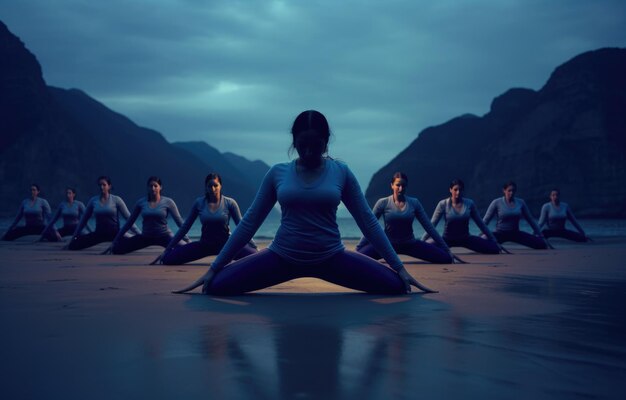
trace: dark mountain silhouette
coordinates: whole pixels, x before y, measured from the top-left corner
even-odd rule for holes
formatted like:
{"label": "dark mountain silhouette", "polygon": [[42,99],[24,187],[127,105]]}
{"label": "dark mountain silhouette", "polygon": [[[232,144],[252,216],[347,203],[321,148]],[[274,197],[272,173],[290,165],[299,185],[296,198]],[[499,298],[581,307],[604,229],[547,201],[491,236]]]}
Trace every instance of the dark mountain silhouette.
{"label": "dark mountain silhouette", "polygon": [[160,133],[137,125],[127,118],[109,109],[80,90],[68,90],[46,86],[42,76],[41,68],[34,55],[27,50],[22,42],[0,21],[0,182],[0,209],[5,214],[14,213],[22,199],[28,196],[30,183],[38,183],[53,207],[64,197],[64,188],[71,185],[78,189],[80,199],[84,200],[97,193],[96,178],[100,175],[108,175],[112,178],[115,192],[123,197],[130,207],[137,199],[145,194],[146,178],[151,175],[158,175],[163,181],[164,195],[174,198],[185,215],[194,198],[203,194],[205,174],[213,170],[218,171],[230,182],[226,194],[238,200],[243,212],[250,205],[259,184],[252,179],[241,179],[241,173],[222,157],[218,159],[199,159],[184,149],[167,142]]}
{"label": "dark mountain silhouette", "polygon": [[407,172],[410,181],[409,194],[420,198],[429,213],[439,200],[449,195],[448,183],[457,176],[466,182],[466,196],[475,199],[483,213],[493,198],[501,196],[501,187],[507,180],[514,180],[518,185],[518,196],[525,199],[536,217],[542,204],[547,201],[548,192],[555,186],[561,189],[563,201],[568,202],[579,216],[626,217],[626,101],[626,49],[606,48],[580,54],[557,68],[543,88],[538,91],[527,89],[511,89],[493,100],[490,111],[484,116],[465,115],[451,120],[441,125],[424,129],[409,146],[373,176],[365,194],[370,203],[390,194],[389,181],[395,171]]}
{"label": "dark mountain silhouette", "polygon": [[230,188],[244,182],[248,185],[257,188],[268,170],[270,166],[259,160],[251,161],[241,156],[228,152],[223,154],[205,142],[191,141],[189,142],[173,142],[172,144],[194,155],[207,166],[207,171],[218,172],[222,178],[224,192],[227,196]]}

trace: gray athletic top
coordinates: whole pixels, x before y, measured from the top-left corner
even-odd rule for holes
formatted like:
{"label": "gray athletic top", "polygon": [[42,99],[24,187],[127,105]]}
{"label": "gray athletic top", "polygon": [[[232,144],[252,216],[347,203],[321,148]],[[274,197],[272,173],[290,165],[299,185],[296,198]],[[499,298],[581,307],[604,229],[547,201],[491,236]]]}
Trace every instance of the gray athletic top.
{"label": "gray athletic top", "polygon": [[538,224],[541,229],[546,223],[549,229],[554,230],[564,230],[566,222],[568,218],[581,235],[585,235],[584,231],[576,219],[567,203],[561,202],[558,208],[554,206],[550,201],[542,206],[540,217]]}
{"label": "gray athletic top", "polygon": [[[480,217],[475,203],[470,199],[462,198],[462,208],[460,212],[455,209],[450,198],[447,198],[440,201],[436,207],[431,220],[432,224],[435,228],[443,217],[445,223],[444,228],[443,237],[456,238],[467,238],[469,235],[469,222],[470,218],[474,221],[481,231],[491,240],[495,242],[496,239]],[[428,231],[423,235],[422,240],[426,240],[429,236]]]}
{"label": "gray athletic top", "polygon": [[[177,244],[189,230],[198,216],[202,225],[201,234],[201,241],[207,241],[219,243],[225,243],[228,239],[230,235],[229,223],[231,218],[237,226],[240,222],[242,217],[237,202],[233,199],[227,196],[221,195],[219,204],[215,211],[211,211],[205,196],[199,197],[195,200],[193,205],[187,218],[169,244],[168,249]],[[257,245],[250,239],[250,243],[254,248]]]}
{"label": "gray athletic top", "polygon": [[80,219],[85,211],[85,205],[80,201],[75,200],[71,205],[66,201],[62,201],[58,207],[56,212],[50,223],[53,224],[57,221],[59,217],[63,217],[63,225],[68,226],[76,225],[79,223]]}
{"label": "gray athletic top", "polygon": [[[84,213],[73,235],[78,236],[93,213],[96,220],[96,232],[101,231],[115,231],[119,229],[119,215],[121,214],[124,218],[128,219],[130,214],[123,200],[118,196],[111,194],[103,205],[100,200],[100,195],[92,197],[88,202]],[[134,224],[131,230],[138,234],[139,230]]]}
{"label": "gray athletic top", "polygon": [[170,197],[161,196],[159,202],[152,208],[147,197],[140,198],[135,205],[132,213],[118,233],[114,241],[119,240],[131,227],[140,215],[142,216],[142,235],[149,237],[172,236],[172,233],[167,224],[167,218],[171,215],[178,228],[184,223],[175,202]]}
{"label": "gray athletic top", "polygon": [[501,198],[494,199],[488,208],[483,220],[487,227],[494,216],[497,216],[496,231],[515,231],[519,230],[519,221],[522,215],[531,226],[536,235],[541,236],[541,232],[537,224],[531,214],[525,202],[519,198],[514,198],[514,206],[512,207],[507,204],[504,197],[499,197]]}
{"label": "gray athletic top", "polygon": [[[50,229],[54,227],[54,225],[59,218],[59,217],[63,217],[63,222],[64,226],[70,227],[78,225],[81,218],[85,211],[85,206],[82,202],[75,200],[71,205],[66,201],[62,201],[59,205],[54,215],[46,227],[43,233],[45,233]],[[89,229],[88,225],[86,229]]]}
{"label": "gray athletic top", "polygon": [[9,228],[9,230],[13,229],[18,224],[22,217],[24,217],[26,227],[27,226],[40,226],[48,223],[51,213],[51,209],[49,203],[44,199],[37,197],[34,202],[29,198],[23,200],[19,208],[18,213]]}
{"label": "gray athletic top", "polygon": [[[433,237],[438,246],[445,250],[449,251],[448,246],[438,233],[428,218],[426,213],[423,207],[417,198],[405,196],[405,205],[403,209],[398,208],[393,198],[393,194],[389,196],[379,199],[375,204],[372,210],[375,217],[378,219],[382,216],[384,221],[385,232],[391,243],[400,244],[415,240],[413,229],[413,222],[416,217],[417,219],[428,234]],[[364,236],[356,247],[359,248],[368,243],[368,241]]]}
{"label": "gray athletic top", "polygon": [[212,268],[219,270],[224,267],[254,234],[274,205],[278,201],[281,207],[281,224],[269,248],[285,259],[297,264],[318,264],[344,250],[336,220],[337,205],[342,201],[350,212],[365,235],[393,269],[398,270],[403,265],[367,204],[357,181],[350,169],[344,163],[330,159],[324,159],[323,170],[319,177],[308,184],[298,175],[295,161],[275,165],[267,173],[252,204],[220,253],[212,264]]}

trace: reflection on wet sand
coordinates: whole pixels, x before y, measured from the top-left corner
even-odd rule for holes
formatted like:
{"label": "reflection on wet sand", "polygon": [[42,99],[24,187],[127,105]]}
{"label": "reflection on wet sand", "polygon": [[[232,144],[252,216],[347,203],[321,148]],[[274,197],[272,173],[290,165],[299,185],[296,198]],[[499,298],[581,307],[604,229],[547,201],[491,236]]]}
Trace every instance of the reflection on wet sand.
{"label": "reflection on wet sand", "polygon": [[[626,300],[626,282],[588,281],[518,276],[482,279],[481,285],[502,299],[502,292],[531,300],[538,296],[544,305],[554,301],[558,306],[494,318],[466,314],[445,303],[423,296],[385,298],[356,294],[298,295],[264,294],[244,296],[226,302],[192,295],[187,307],[210,315],[194,339],[198,356],[219,364],[221,368],[211,368],[212,380],[220,383],[222,391],[238,398],[253,396],[260,398],[413,398],[417,393],[427,391],[432,396],[486,396],[513,391],[512,398],[582,397],[599,395],[610,398],[616,395],[614,382],[626,377],[626,354],[623,341],[626,331],[625,317],[618,307]],[[589,386],[593,382],[605,383],[603,387]]]}
{"label": "reflection on wet sand", "polygon": [[[216,372],[236,386],[240,396],[253,395],[258,398],[369,398],[371,394],[384,389],[388,377],[396,387],[403,388],[407,370],[406,336],[413,325],[408,319],[411,303],[421,301],[415,296],[386,304],[376,297],[356,294],[347,295],[301,296],[266,295],[246,296],[247,303],[219,307],[226,318],[214,314],[213,323],[202,327],[199,332],[198,351],[210,359],[226,356],[232,376],[223,375],[225,371]],[[207,302],[194,296],[190,302],[191,307],[210,307]],[[230,335],[224,339],[222,324],[225,319],[229,321]],[[251,340],[250,334],[270,340]]]}

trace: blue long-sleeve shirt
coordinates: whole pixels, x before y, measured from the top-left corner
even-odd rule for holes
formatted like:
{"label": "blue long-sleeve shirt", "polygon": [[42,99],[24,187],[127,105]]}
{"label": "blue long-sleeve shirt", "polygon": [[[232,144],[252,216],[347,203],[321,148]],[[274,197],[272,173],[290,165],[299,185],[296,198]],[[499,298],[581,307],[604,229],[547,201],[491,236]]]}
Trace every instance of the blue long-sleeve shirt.
{"label": "blue long-sleeve shirt", "polygon": [[71,205],[68,201],[62,201],[59,205],[54,215],[49,222],[44,230],[44,234],[50,229],[54,227],[54,225],[59,218],[62,217],[64,226],[70,227],[78,225],[82,216],[85,212],[86,207],[81,201],[76,200],[75,199]]}
{"label": "blue long-sleeve shirt", "polygon": [[560,203],[558,208],[554,206],[550,201],[542,206],[540,217],[538,224],[539,228],[541,228],[547,224],[548,228],[554,230],[564,230],[567,219],[573,224],[580,234],[585,235],[585,232],[576,219],[567,203],[561,202]]}
{"label": "blue long-sleeve shirt", "polygon": [[[444,227],[443,237],[456,238],[464,238],[469,236],[469,222],[471,218],[481,231],[491,240],[495,242],[496,239],[480,217],[475,203],[470,199],[462,198],[462,207],[460,212],[453,207],[451,198],[447,198],[440,201],[437,205],[430,221],[435,228],[443,217],[445,226]],[[427,232],[423,235],[422,240],[426,240],[429,236]]]}
{"label": "blue long-sleeve shirt", "polygon": [[[129,211],[123,200],[118,196],[110,194],[107,200],[103,203],[99,195],[91,198],[88,202],[84,213],[73,235],[78,236],[87,223],[92,214],[96,217],[96,232],[100,231],[105,232],[110,232],[119,230],[119,217],[120,215],[127,219],[130,215]],[[131,230],[137,234],[140,232],[134,224]]]}
{"label": "blue long-sleeve shirt", "polygon": [[[221,195],[219,204],[215,210],[211,210],[205,196],[199,197],[195,200],[185,222],[181,226],[168,245],[168,250],[179,242],[188,232],[192,226],[198,216],[202,225],[201,232],[201,241],[205,241],[217,243],[225,243],[231,234],[229,224],[231,218],[237,226],[242,219],[239,207],[235,200],[227,196]],[[250,243],[254,248],[257,245],[250,239]]]}
{"label": "blue long-sleeve shirt", "polygon": [[182,227],[183,221],[175,202],[170,197],[161,196],[159,202],[153,207],[150,206],[148,198],[144,197],[137,201],[134,207],[131,215],[127,219],[125,224],[119,231],[114,241],[119,240],[134,224],[140,214],[142,217],[142,235],[150,237],[157,237],[165,235],[172,237],[172,233],[167,224],[167,219],[170,215],[178,227]]}
{"label": "blue long-sleeve shirt", "polygon": [[[382,215],[384,222],[385,232],[391,243],[398,244],[404,243],[415,240],[413,229],[413,224],[414,218],[418,220],[429,236],[433,237],[438,246],[445,250],[449,251],[448,246],[435,229],[427,215],[421,203],[417,198],[405,196],[405,206],[401,210],[395,203],[392,195],[379,199],[375,204],[372,210],[374,215],[378,220]],[[368,243],[367,238],[363,237],[357,246],[358,249]]]}
{"label": "blue long-sleeve shirt", "polygon": [[232,260],[235,255],[252,237],[274,205],[278,201],[282,210],[281,223],[269,249],[291,262],[301,264],[317,264],[344,250],[336,220],[336,214],[339,203],[343,202],[365,235],[393,269],[398,270],[403,265],[368,206],[356,179],[345,163],[330,159],[323,159],[323,172],[312,182],[306,182],[298,175],[295,161],[275,165],[267,173],[252,204],[212,265],[212,269],[219,270]]}
{"label": "blue long-sleeve shirt", "polygon": [[14,227],[18,224],[22,217],[24,217],[26,227],[27,226],[41,226],[49,223],[51,213],[51,209],[47,200],[37,197],[34,201],[30,198],[24,199],[20,205],[17,215],[8,230],[15,228]]}
{"label": "blue long-sleeve shirt", "polygon": [[488,208],[483,220],[487,227],[494,216],[497,216],[496,231],[515,231],[519,230],[519,221],[523,216],[532,228],[536,235],[541,236],[541,232],[538,226],[523,199],[515,198],[513,206],[508,205],[504,197],[499,197],[501,198],[494,199]]}

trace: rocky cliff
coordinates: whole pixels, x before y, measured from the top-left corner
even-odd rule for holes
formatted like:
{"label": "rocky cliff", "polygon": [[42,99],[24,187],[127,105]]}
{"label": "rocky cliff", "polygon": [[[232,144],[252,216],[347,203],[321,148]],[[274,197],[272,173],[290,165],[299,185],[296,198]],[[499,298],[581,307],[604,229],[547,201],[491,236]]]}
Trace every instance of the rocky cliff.
{"label": "rocky cliff", "polygon": [[409,194],[421,199],[429,213],[439,200],[449,195],[448,183],[457,176],[466,182],[466,196],[476,200],[483,213],[492,199],[501,195],[501,186],[505,181],[514,180],[518,185],[518,196],[525,199],[536,216],[553,186],[561,189],[563,201],[568,202],[579,216],[600,217],[626,217],[626,144],[626,49],[606,48],[584,53],[559,66],[540,90],[512,89],[494,99],[489,112],[481,117],[470,115],[461,116],[438,126],[427,128],[402,152],[374,175],[365,193],[370,203],[390,193],[389,180],[395,171],[404,171],[409,175],[410,183]]}
{"label": "rocky cliff", "polygon": [[219,160],[198,158],[182,148],[169,143],[158,132],[138,126],[126,117],[109,109],[80,90],[67,90],[47,86],[42,77],[41,68],[34,55],[27,50],[23,43],[0,22],[0,183],[0,212],[5,215],[14,213],[22,199],[28,196],[30,183],[38,183],[53,207],[64,197],[64,187],[69,186],[77,187],[80,199],[85,200],[97,192],[96,177],[107,174],[112,178],[115,192],[123,197],[130,207],[137,199],[145,194],[146,178],[151,175],[158,175],[163,181],[163,194],[175,198],[182,212],[186,213],[195,197],[202,195],[205,175],[210,171],[218,171],[229,180],[227,195],[236,198],[243,212],[249,206],[260,182],[241,178],[241,172],[223,157]]}

